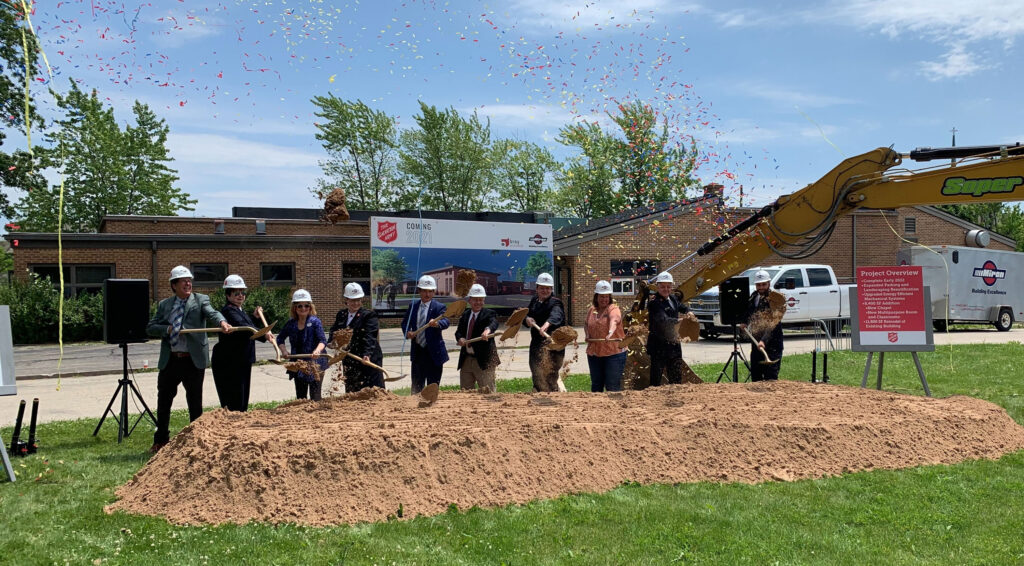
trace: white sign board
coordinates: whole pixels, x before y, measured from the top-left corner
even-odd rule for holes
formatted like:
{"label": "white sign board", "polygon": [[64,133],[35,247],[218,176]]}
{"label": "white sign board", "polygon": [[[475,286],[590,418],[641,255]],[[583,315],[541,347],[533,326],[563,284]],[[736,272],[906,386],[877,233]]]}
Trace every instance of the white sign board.
{"label": "white sign board", "polygon": [[400,316],[415,297],[416,281],[421,275],[431,275],[437,282],[437,298],[443,301],[452,300],[456,277],[461,270],[476,271],[476,282],[485,288],[488,306],[503,314],[528,304],[540,272],[553,273],[552,225],[390,217],[370,217],[371,279],[366,294],[371,298],[373,307],[383,316]]}
{"label": "white sign board", "polygon": [[15,371],[12,336],[10,322],[10,310],[8,305],[0,305],[0,396],[11,395],[16,395]]}

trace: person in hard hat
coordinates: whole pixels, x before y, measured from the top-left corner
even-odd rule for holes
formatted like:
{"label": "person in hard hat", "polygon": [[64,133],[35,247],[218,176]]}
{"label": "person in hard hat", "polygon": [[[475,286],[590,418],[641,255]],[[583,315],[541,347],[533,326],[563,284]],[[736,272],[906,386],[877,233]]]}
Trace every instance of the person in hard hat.
{"label": "person in hard hat", "polygon": [[298,289],[293,293],[289,319],[277,336],[277,342],[280,347],[288,339],[291,345],[290,354],[314,354],[312,361],[320,371],[312,371],[312,367],[307,371],[287,371],[289,378],[294,380],[297,400],[309,398],[315,401],[322,400],[322,376],[328,365],[327,357],[319,355],[325,351],[327,342],[321,320],[316,316],[316,310],[309,292],[304,289]]}
{"label": "person in hard hat", "polygon": [[[338,312],[335,321],[330,330],[330,336],[333,337],[335,332],[342,329],[352,329],[351,339],[347,347],[348,352],[376,365],[381,365],[383,360],[382,350],[379,344],[379,322],[378,315],[374,310],[363,307],[364,292],[360,283],[352,282],[345,286],[343,295],[345,299],[346,307]],[[347,355],[342,361],[342,365],[346,394],[372,387],[385,388],[383,374],[378,370],[362,363]]]}
{"label": "person in hard hat", "polygon": [[157,424],[151,452],[155,453],[169,442],[169,425],[171,408],[180,383],[184,388],[191,422],[195,420],[203,413],[202,395],[205,370],[210,361],[208,341],[206,333],[180,334],[182,329],[203,328],[219,325],[224,333],[230,333],[233,329],[223,316],[212,307],[208,296],[192,292],[193,275],[187,267],[179,265],[172,269],[169,280],[173,296],[160,301],[154,316],[148,323],[147,332],[150,336],[161,338],[158,379]]}
{"label": "person in hard hat", "polygon": [[612,286],[610,282],[602,280],[596,283],[591,306],[587,314],[585,324],[585,333],[587,340],[587,358],[590,371],[592,392],[615,391],[622,391],[622,378],[626,360],[626,349],[619,347],[619,341],[625,338],[621,310],[612,297]]}
{"label": "person in hard hat", "polygon": [[496,368],[500,363],[494,341],[486,338],[480,341],[467,345],[466,341],[473,338],[490,336],[497,331],[499,325],[496,312],[484,307],[486,292],[482,285],[475,284],[469,289],[468,300],[470,308],[462,314],[455,332],[455,339],[461,347],[457,367],[460,372],[460,388],[466,390],[476,390],[493,393],[496,389],[495,382]]}
{"label": "person in hard hat", "polygon": [[[255,361],[255,345],[247,333],[238,332],[221,336],[213,347],[211,368],[221,407],[234,411],[246,411],[249,403],[252,365]],[[228,323],[234,326],[259,327],[245,311],[243,307],[247,297],[247,288],[241,276],[234,274],[228,276],[223,283],[226,302],[220,312]],[[262,342],[275,339],[273,334],[269,333],[257,339]],[[257,306],[253,312],[258,319],[262,313],[262,308]]]}
{"label": "person in hard hat", "polygon": [[677,329],[680,315],[690,311],[673,293],[674,279],[670,272],[660,272],[656,278],[656,293],[647,305],[649,334],[646,346],[650,357],[650,386],[661,386],[663,374],[667,379],[669,384],[682,384],[683,374],[682,350]]}
{"label": "person in hard hat", "polygon": [[[782,325],[774,320],[769,300],[771,276],[766,270],[758,270],[754,276],[755,291],[750,296],[745,318],[746,323],[739,326],[748,329],[754,338],[758,340],[759,347],[752,345],[750,356],[750,369],[751,381],[774,380],[778,379],[783,351],[783,338]],[[761,363],[766,361],[761,348],[766,351],[770,359],[776,360],[771,364]]]}
{"label": "person in hard hat", "polygon": [[[450,359],[441,332],[451,325],[446,318],[439,318],[446,310],[445,305],[433,298],[437,288],[435,279],[428,275],[424,275],[418,280],[417,287],[420,299],[411,303],[403,321],[402,327],[406,337],[412,341],[410,349],[412,394],[417,394],[428,384],[440,383],[443,366]],[[416,330],[425,326],[429,327],[414,337]]]}
{"label": "person in hard hat", "polygon": [[554,280],[549,273],[540,273],[536,282],[536,294],[531,300],[528,306],[528,314],[523,324],[531,329],[531,339],[529,353],[529,362],[535,391],[544,392],[558,391],[558,378],[565,356],[565,350],[552,350],[545,347],[547,341],[540,332],[550,334],[565,324],[566,320],[564,306],[561,300],[553,296]]}

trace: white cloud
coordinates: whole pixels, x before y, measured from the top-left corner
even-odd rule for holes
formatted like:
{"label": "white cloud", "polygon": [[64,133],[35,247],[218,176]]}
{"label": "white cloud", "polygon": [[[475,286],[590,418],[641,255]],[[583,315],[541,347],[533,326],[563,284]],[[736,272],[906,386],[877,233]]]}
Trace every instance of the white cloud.
{"label": "white cloud", "polygon": [[892,37],[897,37],[907,33],[919,34],[941,43],[968,42],[995,39],[1011,41],[1024,34],[1024,2],[989,0],[964,1],[960,0],[905,0],[901,2],[892,2],[884,0],[844,0],[815,12],[819,18],[857,26],[875,28]]}
{"label": "white cloud", "polygon": [[183,165],[216,165],[225,172],[238,171],[241,176],[250,176],[252,170],[269,169],[312,169],[319,170],[317,162],[325,156],[319,153],[314,153],[291,147],[251,141],[227,136],[212,134],[191,134],[171,133],[168,137],[168,147],[179,169],[183,169]]}
{"label": "white cloud", "polygon": [[764,82],[743,81],[734,83],[737,91],[750,97],[759,98],[774,103],[790,107],[821,108],[841,105],[856,104],[855,100],[847,98],[810,92],[806,89],[797,90],[783,87]]}
{"label": "white cloud", "polygon": [[922,74],[932,81],[969,76],[983,70],[990,69],[993,65],[986,65],[978,62],[976,57],[971,53],[967,52],[963,44],[953,46],[940,61],[920,62],[920,67]]}

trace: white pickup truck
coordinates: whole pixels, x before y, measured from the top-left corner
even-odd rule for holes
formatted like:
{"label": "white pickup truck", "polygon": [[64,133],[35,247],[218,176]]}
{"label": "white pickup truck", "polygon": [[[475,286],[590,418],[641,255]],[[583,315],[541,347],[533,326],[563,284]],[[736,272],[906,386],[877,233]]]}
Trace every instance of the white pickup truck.
{"label": "white pickup truck", "polygon": [[[834,336],[838,320],[849,317],[849,290],[856,285],[839,285],[831,266],[811,264],[792,264],[750,268],[737,276],[750,278],[750,293],[754,291],[753,277],[758,270],[763,269],[771,276],[771,287],[787,296],[787,308],[783,321],[783,326],[796,326],[809,324],[815,319],[826,321],[829,325],[829,330]],[[714,338],[723,332],[731,333],[732,329],[722,323],[720,313],[719,288],[715,287],[689,301],[689,306],[702,326],[701,335],[706,338]],[[786,283],[792,278],[792,286]]]}

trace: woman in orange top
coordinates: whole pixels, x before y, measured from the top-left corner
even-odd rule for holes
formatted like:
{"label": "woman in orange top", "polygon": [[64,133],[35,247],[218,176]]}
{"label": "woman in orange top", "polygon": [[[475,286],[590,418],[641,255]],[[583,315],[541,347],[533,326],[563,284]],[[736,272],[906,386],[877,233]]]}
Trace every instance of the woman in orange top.
{"label": "woman in orange top", "polygon": [[588,342],[587,355],[591,378],[591,392],[622,391],[622,378],[627,352],[619,346],[619,341],[625,337],[620,308],[612,301],[612,287],[610,283],[602,280],[597,282],[591,308],[588,312],[585,324],[585,331]]}

